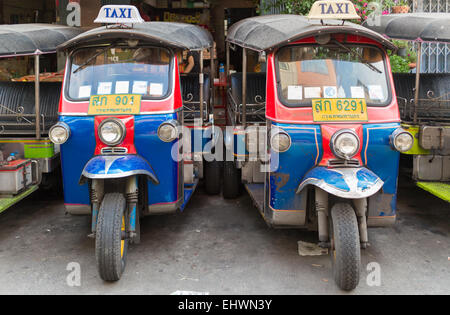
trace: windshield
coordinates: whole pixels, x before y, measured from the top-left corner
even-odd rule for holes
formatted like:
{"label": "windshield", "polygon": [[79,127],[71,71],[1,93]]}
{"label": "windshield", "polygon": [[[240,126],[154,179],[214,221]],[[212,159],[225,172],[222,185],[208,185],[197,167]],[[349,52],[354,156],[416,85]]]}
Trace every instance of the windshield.
{"label": "windshield", "polygon": [[123,47],[117,47],[111,45],[105,47],[87,48],[75,51],[71,58],[71,69],[70,71],[67,92],[69,99],[74,100],[87,100],[93,95],[128,94],[137,94],[142,95],[144,99],[160,99],[168,95],[170,91],[170,82],[169,77],[171,56],[168,50],[162,48],[148,47],[133,48]]}
{"label": "windshield", "polygon": [[279,93],[282,102],[288,106],[311,106],[311,99],[322,98],[365,98],[368,105],[377,106],[387,105],[390,98],[390,93],[385,68],[385,64],[381,50],[375,47],[368,46],[340,45],[314,46],[291,46],[282,48],[277,54]]}

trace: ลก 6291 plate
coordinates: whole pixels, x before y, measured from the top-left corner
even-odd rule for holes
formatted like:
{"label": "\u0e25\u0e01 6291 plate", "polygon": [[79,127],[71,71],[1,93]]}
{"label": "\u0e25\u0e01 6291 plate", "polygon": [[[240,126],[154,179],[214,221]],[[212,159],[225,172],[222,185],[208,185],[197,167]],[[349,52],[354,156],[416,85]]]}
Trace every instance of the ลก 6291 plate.
{"label": "\u0e25\u0e01 6291 plate", "polygon": [[367,107],[365,99],[313,99],[312,102],[313,115],[314,121],[318,122],[339,121],[368,121]]}

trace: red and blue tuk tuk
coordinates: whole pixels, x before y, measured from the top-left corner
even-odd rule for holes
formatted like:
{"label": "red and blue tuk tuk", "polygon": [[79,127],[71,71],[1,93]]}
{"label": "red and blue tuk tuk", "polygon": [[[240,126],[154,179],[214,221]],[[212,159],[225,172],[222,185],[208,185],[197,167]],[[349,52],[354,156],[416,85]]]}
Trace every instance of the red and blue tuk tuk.
{"label": "red and blue tuk tuk", "polygon": [[[361,248],[366,248],[369,242],[367,227],[373,226],[389,226],[395,223],[396,212],[397,184],[400,152],[409,150],[413,141],[412,136],[401,128],[399,111],[386,49],[397,49],[392,43],[374,31],[344,20],[359,18],[351,1],[317,1],[308,17],[293,15],[278,15],[249,18],[233,25],[228,32],[227,49],[243,48],[243,72],[229,75],[229,91],[228,118],[233,127],[224,134],[227,159],[224,165],[224,196],[231,199],[239,194],[239,184],[243,183],[268,225],[277,228],[303,228],[318,231],[318,246],[329,250],[333,265],[334,280],[341,289],[352,290],[359,284]],[[247,51],[259,52],[259,61],[263,64],[261,73],[247,73]]]}

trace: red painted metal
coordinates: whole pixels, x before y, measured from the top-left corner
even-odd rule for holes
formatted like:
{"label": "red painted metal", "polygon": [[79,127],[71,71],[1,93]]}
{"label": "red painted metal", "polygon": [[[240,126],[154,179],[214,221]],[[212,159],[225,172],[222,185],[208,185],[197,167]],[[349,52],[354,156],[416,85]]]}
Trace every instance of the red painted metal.
{"label": "red painted metal", "polygon": [[[275,57],[276,51],[270,53],[267,59],[266,105],[266,116],[269,120],[280,123],[303,124],[324,124],[322,123],[313,121],[312,107],[296,107],[296,108],[284,106],[278,98],[276,73],[275,68]],[[392,101],[389,105],[382,107],[377,107],[369,106],[367,110],[368,112],[368,123],[379,123],[400,122],[400,117],[396,95],[394,87],[394,83],[388,56],[382,45],[377,42],[365,37],[352,35],[346,35],[336,34],[332,38],[350,43],[365,44],[369,44],[377,46],[383,50],[387,64],[387,70],[391,87],[392,97]],[[310,37],[293,43],[291,45],[299,44],[316,43],[314,37]],[[348,122],[343,122],[335,124],[348,124]]]}
{"label": "red painted metal", "polygon": [[[141,100],[141,113],[156,113],[161,112],[168,113],[173,112],[182,108],[182,100],[180,80],[178,69],[178,63],[176,55],[174,58],[174,69],[172,75],[174,79],[173,82],[173,90],[170,96],[163,100]],[[64,82],[60,100],[59,112],[62,114],[68,114],[77,115],[75,114],[87,115],[89,106],[89,102],[73,102],[68,100],[64,97],[65,83],[67,82]]]}
{"label": "red painted metal", "polygon": [[129,154],[137,154],[137,152],[134,143],[134,116],[96,116],[95,119],[95,130],[96,144],[95,155],[101,155],[101,150],[106,147],[111,147],[103,143],[100,139],[98,133],[98,128],[102,121],[109,118],[116,118],[121,120],[124,124],[126,128],[126,135],[122,143],[120,143],[114,147],[119,147],[126,148]]}
{"label": "red painted metal", "polygon": [[363,128],[361,124],[345,124],[347,125],[339,124],[327,124],[321,126],[322,142],[323,154],[322,159],[319,163],[320,166],[329,166],[329,160],[338,159],[333,153],[330,147],[330,142],[333,135],[338,131],[344,129],[348,129],[354,131],[358,136],[360,143],[360,147],[358,153],[351,159],[357,159],[362,166],[361,154],[363,139]]}

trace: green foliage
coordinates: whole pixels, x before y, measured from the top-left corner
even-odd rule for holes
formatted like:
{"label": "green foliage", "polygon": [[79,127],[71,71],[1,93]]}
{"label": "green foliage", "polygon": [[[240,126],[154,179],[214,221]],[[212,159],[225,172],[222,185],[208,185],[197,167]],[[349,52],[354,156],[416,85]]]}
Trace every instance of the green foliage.
{"label": "green foliage", "polygon": [[397,46],[397,47],[401,49],[402,48],[406,48],[408,46],[408,42],[403,40],[392,40],[393,44]]}
{"label": "green foliage", "polygon": [[391,68],[393,73],[407,73],[410,71],[409,64],[409,63],[407,59],[397,55],[391,55],[390,58]]}
{"label": "green foliage", "polygon": [[285,8],[280,12],[284,14],[289,14],[306,15],[308,14],[315,0],[301,0],[303,1],[295,0],[277,0],[270,3],[267,5],[263,5],[263,9],[264,11],[268,11],[272,9]]}
{"label": "green foliage", "polygon": [[417,53],[415,49],[414,48],[410,48],[407,53],[407,58],[410,63],[416,63],[417,61]]}
{"label": "green foliage", "polygon": [[383,3],[384,9],[389,9],[393,7],[394,6],[409,6],[409,4],[407,0],[384,0]]}

